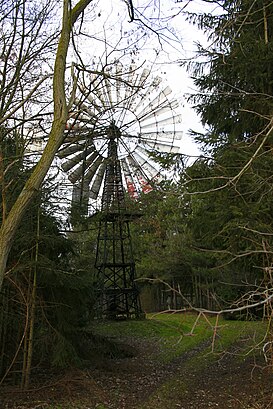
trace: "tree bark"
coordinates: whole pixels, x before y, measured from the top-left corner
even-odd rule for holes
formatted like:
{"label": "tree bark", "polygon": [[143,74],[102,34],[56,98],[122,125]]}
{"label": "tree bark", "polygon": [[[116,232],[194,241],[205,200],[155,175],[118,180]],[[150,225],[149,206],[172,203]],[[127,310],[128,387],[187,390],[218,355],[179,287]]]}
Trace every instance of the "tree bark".
{"label": "tree bark", "polygon": [[61,32],[55,61],[53,83],[54,117],[48,142],[40,159],[17,199],[11,210],[2,225],[0,231],[0,289],[1,289],[5,273],[8,256],[14,240],[17,229],[27,209],[35,195],[39,190],[42,183],[48,171],[58,149],[63,141],[63,137],[68,114],[68,110],[65,93],[65,74],[67,53],[70,40],[70,36],[73,25],[79,16],[92,0],[79,0],[72,10],[69,9],[70,0],[63,0],[63,19]]}

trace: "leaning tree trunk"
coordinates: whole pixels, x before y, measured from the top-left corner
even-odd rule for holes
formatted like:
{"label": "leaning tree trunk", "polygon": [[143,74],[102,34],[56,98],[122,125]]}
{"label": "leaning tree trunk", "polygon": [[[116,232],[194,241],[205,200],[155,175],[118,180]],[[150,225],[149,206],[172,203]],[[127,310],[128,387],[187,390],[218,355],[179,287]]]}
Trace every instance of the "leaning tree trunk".
{"label": "leaning tree trunk", "polygon": [[17,229],[28,207],[35,195],[38,191],[51,165],[56,153],[62,142],[68,114],[68,108],[65,95],[65,78],[66,60],[70,37],[71,30],[78,17],[92,0],[80,0],[71,11],[69,8],[70,0],[64,0],[63,7],[63,23],[56,56],[54,69],[53,88],[54,112],[54,118],[48,142],[40,159],[4,222],[2,224],[0,232],[0,289],[1,289],[9,253],[12,246]]}

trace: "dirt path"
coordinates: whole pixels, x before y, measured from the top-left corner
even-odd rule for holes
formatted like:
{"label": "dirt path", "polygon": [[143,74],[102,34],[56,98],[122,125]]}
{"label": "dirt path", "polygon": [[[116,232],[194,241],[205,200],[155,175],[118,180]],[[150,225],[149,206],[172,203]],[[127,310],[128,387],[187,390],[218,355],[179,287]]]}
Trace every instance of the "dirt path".
{"label": "dirt path", "polygon": [[[260,409],[273,408],[273,404],[270,398],[272,391],[273,376],[250,357],[244,359],[236,357],[236,353],[228,353],[216,360],[211,360],[207,366],[199,368],[198,359],[191,366],[191,360],[205,348],[205,343],[167,364],[160,363],[154,360],[155,349],[153,345],[147,343],[141,347],[138,355],[134,358],[116,361],[104,370],[98,369],[93,372],[93,378],[102,389],[110,391],[113,397],[106,407],[116,409],[172,409],[176,408],[187,409],[212,408],[225,409]],[[262,360],[259,364],[264,364]]]}
{"label": "dirt path", "polygon": [[[210,360],[205,366],[203,360],[201,368],[196,357],[204,348],[204,344],[166,364],[160,362],[155,358],[160,347],[158,343],[144,340],[140,342],[133,339],[127,339],[127,343],[131,345],[135,353],[133,357],[118,359],[99,360],[95,366],[87,370],[73,370],[60,374],[40,384],[39,388],[22,393],[14,388],[3,388],[0,394],[0,409],[23,409],[27,408],[38,409],[136,409],[197,409],[201,408],[236,409],[273,409],[273,404],[270,398],[272,391],[272,375],[254,363],[253,358],[249,357],[243,360],[232,354],[227,354],[216,360]],[[191,366],[192,359],[196,362]]]}

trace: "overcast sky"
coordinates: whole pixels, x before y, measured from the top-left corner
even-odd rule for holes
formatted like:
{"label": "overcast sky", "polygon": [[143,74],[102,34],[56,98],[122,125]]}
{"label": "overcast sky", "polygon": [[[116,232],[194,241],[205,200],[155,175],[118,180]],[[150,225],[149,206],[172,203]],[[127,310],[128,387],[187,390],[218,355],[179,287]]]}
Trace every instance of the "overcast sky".
{"label": "overcast sky", "polygon": [[[197,28],[187,23],[181,13],[181,3],[176,4],[174,0],[165,0],[160,2],[160,9],[153,6],[153,1],[134,0],[134,4],[140,12],[135,18],[140,18],[150,29],[145,29],[138,23],[130,23],[126,3],[120,0],[98,0],[85,18],[85,26],[80,29],[91,37],[82,38],[77,44],[85,64],[89,65],[101,60],[103,64],[107,61],[113,61],[117,59],[124,64],[129,64],[133,60],[136,64],[150,67],[153,75],[159,75],[165,78],[180,102],[180,107],[183,117],[182,129],[184,134],[181,144],[182,153],[195,156],[201,152],[188,135],[188,129],[202,130],[198,117],[186,101],[186,94],[194,92],[193,84],[188,75],[185,68],[180,66],[176,61],[191,58],[196,50],[195,41],[205,43],[205,38]],[[192,0],[191,5],[191,10],[197,11],[204,11],[204,3],[200,0]],[[159,23],[158,17],[160,13],[161,18]],[[78,59],[75,54],[72,59]],[[144,9],[143,4],[149,5]],[[160,37],[155,34],[160,32]]]}

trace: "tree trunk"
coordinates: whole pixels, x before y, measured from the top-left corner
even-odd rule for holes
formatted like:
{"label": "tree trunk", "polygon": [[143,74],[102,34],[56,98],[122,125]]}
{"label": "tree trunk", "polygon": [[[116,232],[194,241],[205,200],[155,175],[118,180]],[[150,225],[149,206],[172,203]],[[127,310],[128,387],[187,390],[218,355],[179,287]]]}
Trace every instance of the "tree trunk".
{"label": "tree trunk", "polygon": [[29,298],[30,304],[30,308],[29,321],[25,339],[24,358],[22,376],[22,384],[21,382],[22,389],[27,389],[29,385],[31,369],[32,367],[33,343],[34,330],[35,318],[36,302],[37,282],[37,271],[39,251],[40,225],[40,206],[38,209],[37,222],[36,243],[35,247],[34,262],[34,270],[33,272],[32,283],[30,279],[29,285],[32,285],[31,293]]}
{"label": "tree trunk", "polygon": [[68,114],[68,109],[65,94],[65,76],[66,60],[70,37],[71,30],[78,17],[92,0],[80,0],[71,11],[69,8],[70,0],[64,0],[63,5],[63,23],[56,56],[54,69],[53,88],[54,112],[54,118],[48,142],[40,159],[17,199],[6,219],[1,226],[0,235],[0,289],[1,289],[4,277],[8,256],[14,240],[17,229],[28,207],[35,195],[39,190],[42,183],[62,142]]}

